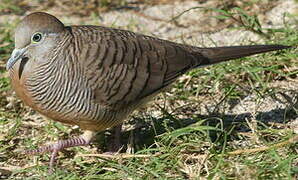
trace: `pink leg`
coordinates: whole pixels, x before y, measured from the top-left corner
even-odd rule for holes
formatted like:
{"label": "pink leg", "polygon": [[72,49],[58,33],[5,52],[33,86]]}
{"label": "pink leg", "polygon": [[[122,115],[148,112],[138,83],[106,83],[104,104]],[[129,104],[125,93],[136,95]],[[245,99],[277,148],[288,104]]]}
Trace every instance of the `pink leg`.
{"label": "pink leg", "polygon": [[28,150],[24,152],[27,154],[34,154],[48,152],[52,152],[50,162],[50,167],[49,172],[52,172],[55,162],[58,152],[66,148],[70,147],[79,146],[83,146],[88,145],[91,141],[92,138],[95,134],[95,132],[89,131],[85,131],[83,135],[79,137],[69,139],[65,140],[60,140],[57,142],[53,144],[46,146],[33,150]]}

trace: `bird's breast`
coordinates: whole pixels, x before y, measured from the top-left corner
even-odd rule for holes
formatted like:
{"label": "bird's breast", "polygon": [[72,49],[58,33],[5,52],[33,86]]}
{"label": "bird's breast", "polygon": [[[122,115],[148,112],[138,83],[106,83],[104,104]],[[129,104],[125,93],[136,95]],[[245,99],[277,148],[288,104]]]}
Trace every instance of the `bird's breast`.
{"label": "bird's breast", "polygon": [[40,113],[53,120],[73,125],[79,125],[82,129],[91,130],[102,130],[116,124],[125,117],[126,113],[124,112],[113,112],[94,101],[94,90],[89,86],[88,81],[81,73],[81,69],[74,69],[70,66],[65,67],[62,65],[55,65],[53,64],[50,66],[43,65],[30,70],[31,73],[25,74],[19,79],[15,70],[11,72],[11,76],[13,87],[19,97],[29,106]]}
{"label": "bird's breast", "polygon": [[9,70],[9,74],[11,82],[12,88],[15,92],[18,97],[27,105],[34,109],[36,109],[36,106],[31,97],[29,93],[25,84],[27,78],[27,74],[20,74],[20,68],[19,70],[20,63],[16,63],[14,67]]}

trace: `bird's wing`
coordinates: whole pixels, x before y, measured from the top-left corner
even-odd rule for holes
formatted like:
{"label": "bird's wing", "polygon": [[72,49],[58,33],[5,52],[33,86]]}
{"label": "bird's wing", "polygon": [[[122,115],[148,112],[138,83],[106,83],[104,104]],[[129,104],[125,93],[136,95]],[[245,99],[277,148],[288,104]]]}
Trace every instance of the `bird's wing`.
{"label": "bird's wing", "polygon": [[125,107],[131,103],[136,102],[156,92],[170,84],[180,75],[195,65],[195,59],[184,49],[173,43],[166,42],[162,40],[146,36],[135,34],[127,31],[115,30],[111,31],[111,29],[107,30],[100,28],[93,31],[98,30],[98,34],[91,42],[87,43],[81,51],[81,59],[85,59],[86,75],[88,79],[94,88],[95,96],[94,101],[113,108],[120,108]]}
{"label": "bird's wing", "polygon": [[87,70],[86,76],[92,82],[90,83],[94,88],[95,96],[94,101],[115,108],[120,108],[125,107],[133,102],[137,102],[146,97],[157,92],[171,83],[178,77],[190,69],[203,65],[208,65],[255,54],[289,48],[289,46],[275,45],[262,45],[240,46],[225,47],[203,48],[179,44],[164,40],[127,31],[95,26],[86,26],[81,28],[80,32],[86,34],[80,38],[85,38],[86,42],[80,52],[81,56],[80,59],[85,59],[83,63]]}

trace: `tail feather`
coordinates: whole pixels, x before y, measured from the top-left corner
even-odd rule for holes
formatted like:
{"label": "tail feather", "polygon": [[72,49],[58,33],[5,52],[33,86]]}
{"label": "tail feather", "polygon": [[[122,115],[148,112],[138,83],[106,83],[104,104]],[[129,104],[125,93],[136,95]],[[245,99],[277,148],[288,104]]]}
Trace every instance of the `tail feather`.
{"label": "tail feather", "polygon": [[226,61],[243,57],[261,53],[279,50],[285,49],[292,48],[291,46],[275,45],[251,45],[247,46],[238,46],[220,47],[204,48],[200,48],[198,52],[208,61],[204,61],[202,65],[212,64],[224,61]]}

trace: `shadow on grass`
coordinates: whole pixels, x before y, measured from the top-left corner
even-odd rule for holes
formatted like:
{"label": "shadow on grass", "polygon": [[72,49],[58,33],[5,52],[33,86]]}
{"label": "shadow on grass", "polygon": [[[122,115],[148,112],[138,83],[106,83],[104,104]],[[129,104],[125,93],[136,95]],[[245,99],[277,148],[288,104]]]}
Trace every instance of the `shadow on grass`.
{"label": "shadow on grass", "polygon": [[[195,114],[190,118],[180,119],[173,116],[169,113],[165,112],[161,118],[155,118],[151,116],[143,118],[137,117],[133,118],[131,124],[136,124],[134,129],[122,132],[121,139],[121,144],[125,146],[130,143],[131,139],[129,138],[133,135],[133,144],[136,150],[143,149],[147,147],[151,147],[157,139],[157,136],[161,136],[167,132],[173,131],[190,126],[201,121],[205,121],[202,125],[214,127],[220,127],[221,130],[227,131],[231,130],[238,132],[247,132],[252,131],[247,124],[248,121],[255,120],[259,124],[263,126],[270,126],[274,123],[287,123],[294,119],[298,118],[297,108],[298,106],[298,93],[292,92],[295,96],[291,97],[283,93],[280,93],[284,99],[282,100],[275,95],[272,95],[271,98],[282,103],[287,104],[286,108],[277,108],[270,111],[263,112],[259,112],[255,115],[250,113],[234,114],[225,114],[214,112],[210,114],[206,115]],[[212,141],[216,141],[218,138],[218,132],[208,131],[210,137]],[[110,135],[105,135],[105,142],[97,147],[101,148],[108,145],[110,141]],[[124,152],[128,147],[125,147],[121,150]]]}
{"label": "shadow on grass", "polygon": [[[251,113],[233,114],[225,114],[213,112],[213,113],[207,115],[195,114],[192,115],[193,118],[178,118],[166,112],[159,118],[155,118],[149,115],[143,117],[139,116],[133,118],[129,123],[135,127],[121,133],[121,142],[122,147],[121,152],[125,152],[128,148],[127,145],[129,144],[134,146],[134,152],[135,152],[149,148],[156,148],[155,142],[160,140],[171,132],[177,131],[183,128],[196,125],[196,122],[203,126],[221,129],[222,131],[211,130],[206,130],[207,135],[202,136],[202,138],[208,137],[212,142],[216,142],[220,147],[224,139],[224,134],[228,132],[232,134],[235,132],[250,132],[251,130],[247,123],[248,121],[255,120],[259,124],[265,128],[272,125],[270,123],[287,123],[294,119],[298,118],[297,108],[298,106],[298,93],[294,92],[295,96],[291,97],[284,94],[281,95],[288,101],[282,103],[289,104],[286,108],[279,108],[264,112],[258,112],[254,117]],[[107,152],[110,144],[113,140],[113,136],[111,134],[114,130],[108,130],[105,132],[99,133],[92,145],[98,148],[99,153]],[[65,158],[75,157],[75,150],[68,149],[63,151],[65,152]],[[277,101],[282,101],[275,96],[270,96]],[[238,137],[232,137],[228,136],[226,140]]]}

